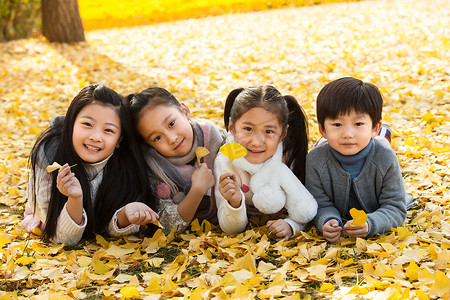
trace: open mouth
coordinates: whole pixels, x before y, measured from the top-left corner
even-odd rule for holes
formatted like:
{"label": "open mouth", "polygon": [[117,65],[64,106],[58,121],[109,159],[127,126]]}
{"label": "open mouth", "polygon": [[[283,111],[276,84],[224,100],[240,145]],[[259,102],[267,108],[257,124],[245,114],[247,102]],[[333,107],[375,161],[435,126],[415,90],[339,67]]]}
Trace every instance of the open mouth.
{"label": "open mouth", "polygon": [[87,150],[90,151],[95,152],[99,152],[101,149],[98,147],[96,147],[88,145],[84,144],[86,145],[84,145]]}

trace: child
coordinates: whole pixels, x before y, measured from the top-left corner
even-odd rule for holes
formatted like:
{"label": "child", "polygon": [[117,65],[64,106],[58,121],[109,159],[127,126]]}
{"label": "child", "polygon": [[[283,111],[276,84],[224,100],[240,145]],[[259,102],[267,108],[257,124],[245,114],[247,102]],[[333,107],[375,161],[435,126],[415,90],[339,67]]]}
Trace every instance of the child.
{"label": "child", "polygon": [[247,149],[246,156],[232,161],[232,171],[230,171],[230,159],[221,153],[216,157],[214,174],[218,183],[216,187],[216,199],[219,223],[223,231],[230,234],[238,233],[244,231],[248,222],[248,216],[255,215],[268,215],[272,219],[287,213],[287,218],[268,221],[266,225],[269,231],[279,239],[289,239],[298,231],[303,230],[305,224],[313,219],[317,210],[317,203],[311,195],[302,184],[305,174],[304,169],[308,143],[307,123],[304,112],[294,97],[281,95],[279,91],[269,85],[233,90],[227,97],[224,116],[225,125],[229,131],[227,142],[237,142]]}
{"label": "child", "polygon": [[[319,205],[318,213],[314,220],[315,224],[318,229],[330,243],[338,243],[342,229],[351,237],[369,237],[379,233],[388,232],[392,227],[396,227],[402,224],[406,216],[405,190],[398,160],[394,152],[384,137],[375,138],[380,130],[383,100],[379,90],[373,84],[365,83],[358,79],[350,77],[344,77],[328,83],[319,93],[317,100],[317,116],[320,134],[327,140],[311,150],[307,157],[306,164],[306,187],[313,194]],[[351,219],[349,211],[352,207],[366,212],[368,216],[364,226],[352,226],[352,220],[348,221],[343,226],[342,219]]]}
{"label": "child", "polygon": [[[183,232],[194,218],[198,218],[201,222],[204,218],[212,223],[216,223],[216,208],[214,198],[210,190],[214,184],[214,177],[212,173],[213,161],[224,140],[225,132],[210,121],[199,119],[195,120],[190,118],[190,111],[185,105],[180,103],[169,91],[159,87],[151,87],[139,93],[130,94],[127,98],[137,130],[143,141],[147,163],[155,174],[158,180],[155,186],[157,196],[161,199],[159,214],[161,223],[164,227],[163,231],[167,234],[177,225],[177,232]],[[204,163],[197,163],[195,149],[199,147],[206,147],[211,153],[203,158]]]}
{"label": "child", "polygon": [[[157,221],[158,216],[149,206],[156,209],[156,201],[147,184],[148,175],[139,163],[142,156],[136,150],[131,118],[121,96],[114,91],[102,85],[94,85],[83,88],[73,100],[68,108],[66,116],[55,118],[48,129],[39,136],[30,154],[31,174],[28,185],[28,201],[22,228],[30,232],[37,227],[42,230],[42,238],[57,243],[77,244],[82,237],[91,238],[94,234],[106,231],[113,236],[121,236],[134,233],[139,230],[139,225]],[[57,171],[47,172],[46,167],[53,164],[54,161],[63,166]]]}

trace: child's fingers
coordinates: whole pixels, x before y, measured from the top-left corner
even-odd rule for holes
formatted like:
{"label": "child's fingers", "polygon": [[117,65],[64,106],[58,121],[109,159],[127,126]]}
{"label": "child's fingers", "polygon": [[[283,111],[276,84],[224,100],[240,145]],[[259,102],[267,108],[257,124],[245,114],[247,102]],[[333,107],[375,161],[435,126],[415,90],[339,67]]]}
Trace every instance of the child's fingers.
{"label": "child's fingers", "polygon": [[57,179],[57,187],[60,191],[62,189],[66,189],[72,184],[75,174],[71,173],[64,175],[64,177],[60,178]]}
{"label": "child's fingers", "polygon": [[152,210],[150,211],[151,219],[151,223],[152,223],[158,220],[159,219],[159,215],[155,212]]}
{"label": "child's fingers", "polygon": [[275,221],[274,220],[270,220],[266,223],[266,227],[269,228]]}
{"label": "child's fingers", "polygon": [[277,238],[277,240],[286,239],[288,239],[290,234],[290,231],[288,227],[286,227],[290,225],[285,224],[281,221],[283,220],[275,220],[277,221],[272,221],[270,225],[269,224],[270,221],[267,223],[269,232]]}
{"label": "child's fingers", "polygon": [[133,214],[129,220],[132,223],[138,225],[142,225],[155,222],[159,217],[153,210],[149,209],[150,210],[141,210],[137,211]]}
{"label": "child's fingers", "polygon": [[131,223],[139,225],[143,224],[143,223],[147,217],[146,214],[146,212],[141,210],[142,211],[136,211],[133,215],[131,220],[130,221]]}
{"label": "child's fingers", "polygon": [[[282,224],[281,220],[272,220],[267,222],[269,231],[277,235],[277,233],[278,233],[283,230],[283,222]],[[269,222],[271,222],[270,224],[269,226]]]}
{"label": "child's fingers", "polygon": [[58,176],[63,176],[68,173],[70,172],[70,168],[68,164],[67,163],[65,164],[60,168],[58,172]]}
{"label": "child's fingers", "polygon": [[340,232],[342,229],[342,227],[340,226],[338,221],[334,219],[331,220],[324,224],[323,229],[323,231],[338,232]]}
{"label": "child's fingers", "polygon": [[228,173],[224,173],[219,177],[219,181],[222,181],[228,179],[232,181],[234,181],[236,177],[235,176],[233,173],[227,172]]}
{"label": "child's fingers", "polygon": [[326,237],[324,234],[324,236],[328,242],[332,244],[336,244],[338,243],[340,238],[340,233],[339,235],[331,237]]}
{"label": "child's fingers", "polygon": [[194,171],[200,172],[204,172],[211,171],[208,167],[206,163],[201,163],[200,166]]}

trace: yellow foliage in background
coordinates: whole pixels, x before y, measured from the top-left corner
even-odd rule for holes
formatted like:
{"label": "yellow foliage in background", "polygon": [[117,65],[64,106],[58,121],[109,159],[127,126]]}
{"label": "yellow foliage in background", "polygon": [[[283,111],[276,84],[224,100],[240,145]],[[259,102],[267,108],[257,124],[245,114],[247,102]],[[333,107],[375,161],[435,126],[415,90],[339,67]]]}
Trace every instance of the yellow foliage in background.
{"label": "yellow foliage in background", "polygon": [[346,2],[350,0],[273,0],[269,1],[265,0],[161,0],[144,1],[140,0],[116,1],[98,0],[93,1],[89,0],[78,0],[79,6],[84,28],[86,31],[118,27],[127,27],[152,24],[192,18],[199,18],[224,14],[267,10],[272,9],[314,5],[323,3]]}
{"label": "yellow foliage in background", "polygon": [[[163,23],[157,25],[90,31],[86,33],[87,42],[70,44],[49,43],[42,39],[18,40],[0,44],[0,278],[0,299],[133,299],[366,299],[450,299],[450,293],[450,66],[449,13],[448,0],[377,0],[312,6],[246,14],[227,14],[216,17]],[[28,175],[27,159],[37,136],[54,117],[65,113],[72,98],[86,85],[102,83],[125,95],[153,86],[165,87],[189,107],[194,118],[206,118],[223,127],[223,106],[228,93],[235,88],[261,84],[272,84],[283,93],[295,96],[308,116],[311,147],[319,137],[315,103],[318,92],[328,82],[341,76],[353,76],[378,85],[384,97],[383,120],[393,128],[392,147],[398,156],[406,188],[420,203],[410,211],[404,224],[388,233],[365,239],[354,239],[344,235],[338,244],[331,245],[311,226],[288,241],[274,241],[260,220],[252,219],[248,230],[238,235],[228,235],[212,224],[195,220],[183,234],[172,233],[166,236],[159,229],[152,238],[142,233],[117,239],[98,235],[95,240],[82,242],[75,247],[41,242],[36,231],[31,235],[21,230]],[[92,3],[93,15],[102,15],[98,25],[115,19],[104,15]],[[106,10],[125,14],[129,7],[110,7]],[[83,15],[87,2],[80,0]],[[175,7],[185,4],[170,2]]]}

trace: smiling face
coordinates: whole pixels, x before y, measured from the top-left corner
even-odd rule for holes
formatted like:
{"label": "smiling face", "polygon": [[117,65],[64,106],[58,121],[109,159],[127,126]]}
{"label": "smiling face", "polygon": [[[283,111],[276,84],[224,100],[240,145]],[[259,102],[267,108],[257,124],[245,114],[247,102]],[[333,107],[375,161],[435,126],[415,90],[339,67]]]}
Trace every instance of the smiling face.
{"label": "smiling face", "polygon": [[235,138],[236,142],[240,144],[247,149],[247,154],[245,157],[248,162],[255,164],[263,163],[274,155],[280,142],[281,142],[285,135],[285,131],[279,123],[276,115],[264,109],[265,108],[255,107],[246,112],[234,123],[230,121],[229,129]]}
{"label": "smiling face", "polygon": [[141,116],[138,122],[137,127],[139,133],[147,144],[154,148],[162,155],[168,157],[175,157],[184,156],[189,153],[192,147],[194,138],[193,131],[189,121],[190,116],[188,108],[183,105],[181,109],[173,105],[160,105],[143,111]]}
{"label": "smiling face", "polygon": [[372,138],[376,136],[381,126],[381,122],[377,123],[375,127],[370,117],[367,113],[358,113],[353,110],[350,114],[340,115],[335,119],[326,118],[324,122],[324,127],[319,125],[320,132],[324,138],[326,138],[331,147],[343,155],[352,155],[356,154],[366,147]]}
{"label": "smiling face", "polygon": [[121,123],[117,111],[113,106],[96,103],[93,103],[86,106],[80,111],[75,119],[73,130],[72,140],[75,151],[82,160],[89,163],[95,163],[103,160],[112,154],[115,148],[119,145],[121,134]]}

